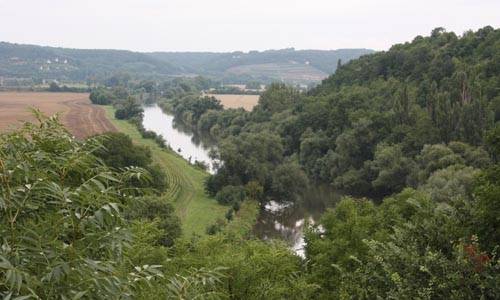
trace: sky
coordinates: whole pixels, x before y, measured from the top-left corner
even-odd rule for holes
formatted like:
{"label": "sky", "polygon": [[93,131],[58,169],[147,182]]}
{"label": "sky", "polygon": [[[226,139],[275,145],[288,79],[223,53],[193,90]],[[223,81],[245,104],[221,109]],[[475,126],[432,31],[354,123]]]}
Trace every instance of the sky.
{"label": "sky", "polygon": [[75,48],[123,49],[146,52],[155,51],[241,51],[289,48],[304,49],[370,48],[377,50],[386,50],[393,44],[412,40],[416,35],[428,35],[433,28],[442,27],[460,34],[469,29],[475,30],[488,25],[500,28],[500,0],[343,0],[138,0],[0,0],[0,41]]}

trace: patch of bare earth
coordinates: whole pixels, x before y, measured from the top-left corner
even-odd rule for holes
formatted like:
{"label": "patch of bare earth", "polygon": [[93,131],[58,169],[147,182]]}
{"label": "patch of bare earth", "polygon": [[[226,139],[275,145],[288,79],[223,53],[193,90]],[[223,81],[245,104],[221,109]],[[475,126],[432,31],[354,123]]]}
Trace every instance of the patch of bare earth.
{"label": "patch of bare earth", "polygon": [[223,95],[219,94],[209,94],[209,96],[212,96],[221,101],[221,104],[226,108],[243,108],[248,111],[251,111],[258,103],[259,95],[245,95],[227,94]]}
{"label": "patch of bare earth", "polygon": [[7,131],[13,128],[19,127],[24,121],[36,121],[29,109],[31,107],[37,108],[45,114],[49,116],[58,113],[61,121],[76,138],[84,138],[92,135],[109,131],[117,131],[113,125],[106,117],[104,109],[96,105],[91,104],[88,93],[59,93],[37,92],[0,92],[0,131]]}

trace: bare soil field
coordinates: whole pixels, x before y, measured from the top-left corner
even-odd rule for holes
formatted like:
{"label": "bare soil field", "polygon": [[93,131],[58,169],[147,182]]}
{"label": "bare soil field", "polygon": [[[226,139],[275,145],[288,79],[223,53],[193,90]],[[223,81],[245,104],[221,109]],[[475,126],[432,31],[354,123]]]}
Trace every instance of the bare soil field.
{"label": "bare soil field", "polygon": [[243,108],[248,111],[252,111],[253,107],[257,105],[259,99],[259,95],[247,95],[227,94],[209,94],[209,96],[212,96],[220,100],[222,105],[226,108]]}
{"label": "bare soil field", "polygon": [[106,117],[105,110],[101,107],[91,104],[87,93],[62,93],[28,92],[0,92],[0,131],[7,131],[12,128],[19,127],[25,121],[34,121],[35,119],[29,109],[31,106],[39,109],[45,114],[49,116],[59,113],[61,122],[65,125],[74,136],[78,138],[84,138],[94,134],[117,130],[113,125]]}

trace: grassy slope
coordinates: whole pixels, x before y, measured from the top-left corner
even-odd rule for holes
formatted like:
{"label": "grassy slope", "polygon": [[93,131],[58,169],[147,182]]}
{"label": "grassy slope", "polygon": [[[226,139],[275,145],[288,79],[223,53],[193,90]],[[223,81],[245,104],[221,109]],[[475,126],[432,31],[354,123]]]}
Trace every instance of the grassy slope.
{"label": "grassy slope", "polygon": [[105,107],[107,116],[112,122],[118,130],[130,136],[135,143],[147,146],[151,149],[154,161],[167,171],[169,185],[169,189],[164,197],[169,200],[171,199],[181,220],[184,234],[188,238],[192,233],[204,235],[207,226],[213,224],[219,218],[223,219],[228,207],[220,205],[212,198],[206,195],[204,191],[203,182],[208,173],[192,167],[188,162],[172,151],[160,149],[152,139],[143,139],[134,126],[126,121],[114,119],[114,109],[110,106]]}

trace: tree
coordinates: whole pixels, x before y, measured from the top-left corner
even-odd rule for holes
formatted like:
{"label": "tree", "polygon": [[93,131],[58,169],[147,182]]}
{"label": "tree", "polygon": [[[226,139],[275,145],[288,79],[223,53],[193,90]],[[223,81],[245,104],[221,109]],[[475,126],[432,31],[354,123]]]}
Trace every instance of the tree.
{"label": "tree", "polygon": [[375,178],[372,182],[373,188],[380,194],[384,196],[399,192],[407,185],[407,178],[413,168],[415,168],[415,163],[410,159],[404,156],[401,145],[389,145],[379,144],[375,151],[374,160],[369,163],[371,170],[375,173]]}
{"label": "tree", "polygon": [[171,203],[166,202],[165,200],[154,197],[146,197],[135,202],[127,208],[127,212],[128,218],[135,219],[145,219],[149,221],[157,221],[156,226],[161,230],[161,234],[155,242],[160,245],[164,246],[171,247],[176,239],[181,236],[181,226],[180,221],[175,212],[175,210]]}
{"label": "tree", "polygon": [[330,211],[324,214],[320,222],[322,229],[316,227],[306,233],[306,255],[312,270],[311,275],[314,282],[318,283],[321,287],[321,294],[325,296],[335,291],[340,291],[342,273],[344,269],[348,269],[355,265],[357,260],[362,260],[367,254],[369,249],[363,240],[373,236],[378,226],[375,213],[375,208],[372,202],[367,200],[358,200],[346,197],[339,202],[333,211]]}
{"label": "tree", "polygon": [[215,197],[218,202],[225,205],[243,201],[245,197],[245,190],[240,186],[235,186],[227,185],[229,186],[225,186],[218,192],[217,193]]}
{"label": "tree", "polygon": [[99,136],[103,147],[95,152],[95,155],[102,159],[106,165],[118,169],[122,169],[126,167],[136,166],[144,168],[152,162],[151,153],[150,149],[144,146],[134,145],[131,138],[126,134],[118,132],[110,132]]}
{"label": "tree", "polygon": [[300,97],[300,93],[292,87],[287,86],[284,84],[272,83],[260,97],[258,107],[265,111],[275,113],[287,109],[291,109],[299,101]]}
{"label": "tree", "polygon": [[99,87],[96,89],[92,90],[89,97],[91,101],[93,104],[104,105],[108,105],[113,103],[116,99],[115,95],[110,91],[103,87]]}
{"label": "tree", "polygon": [[60,86],[54,81],[52,81],[49,86],[49,89],[47,89],[51,92],[60,92],[61,90]]}
{"label": "tree", "polygon": [[146,182],[138,182],[132,179],[131,183],[141,187],[151,187],[160,192],[164,191],[167,187],[166,173],[158,166],[160,165],[152,164],[151,152],[148,147],[135,145],[132,142],[131,138],[125,134],[116,132],[111,132],[98,136],[98,137],[102,142],[103,147],[95,151],[95,155],[103,160],[104,163],[109,166],[116,169],[125,169],[131,167],[141,167],[148,171],[150,178],[150,180]]}
{"label": "tree", "polygon": [[306,175],[302,170],[298,164],[290,163],[278,165],[272,174],[271,194],[275,200],[282,201],[295,201],[304,193],[308,186],[308,179]]}
{"label": "tree", "polygon": [[130,119],[136,117],[142,117],[143,110],[142,108],[133,97],[129,96],[125,102],[123,102],[115,112],[115,117],[118,119]]}
{"label": "tree", "polygon": [[487,148],[493,158],[497,163],[500,162],[500,123],[499,123],[493,128],[487,132],[486,137],[486,142]]}

